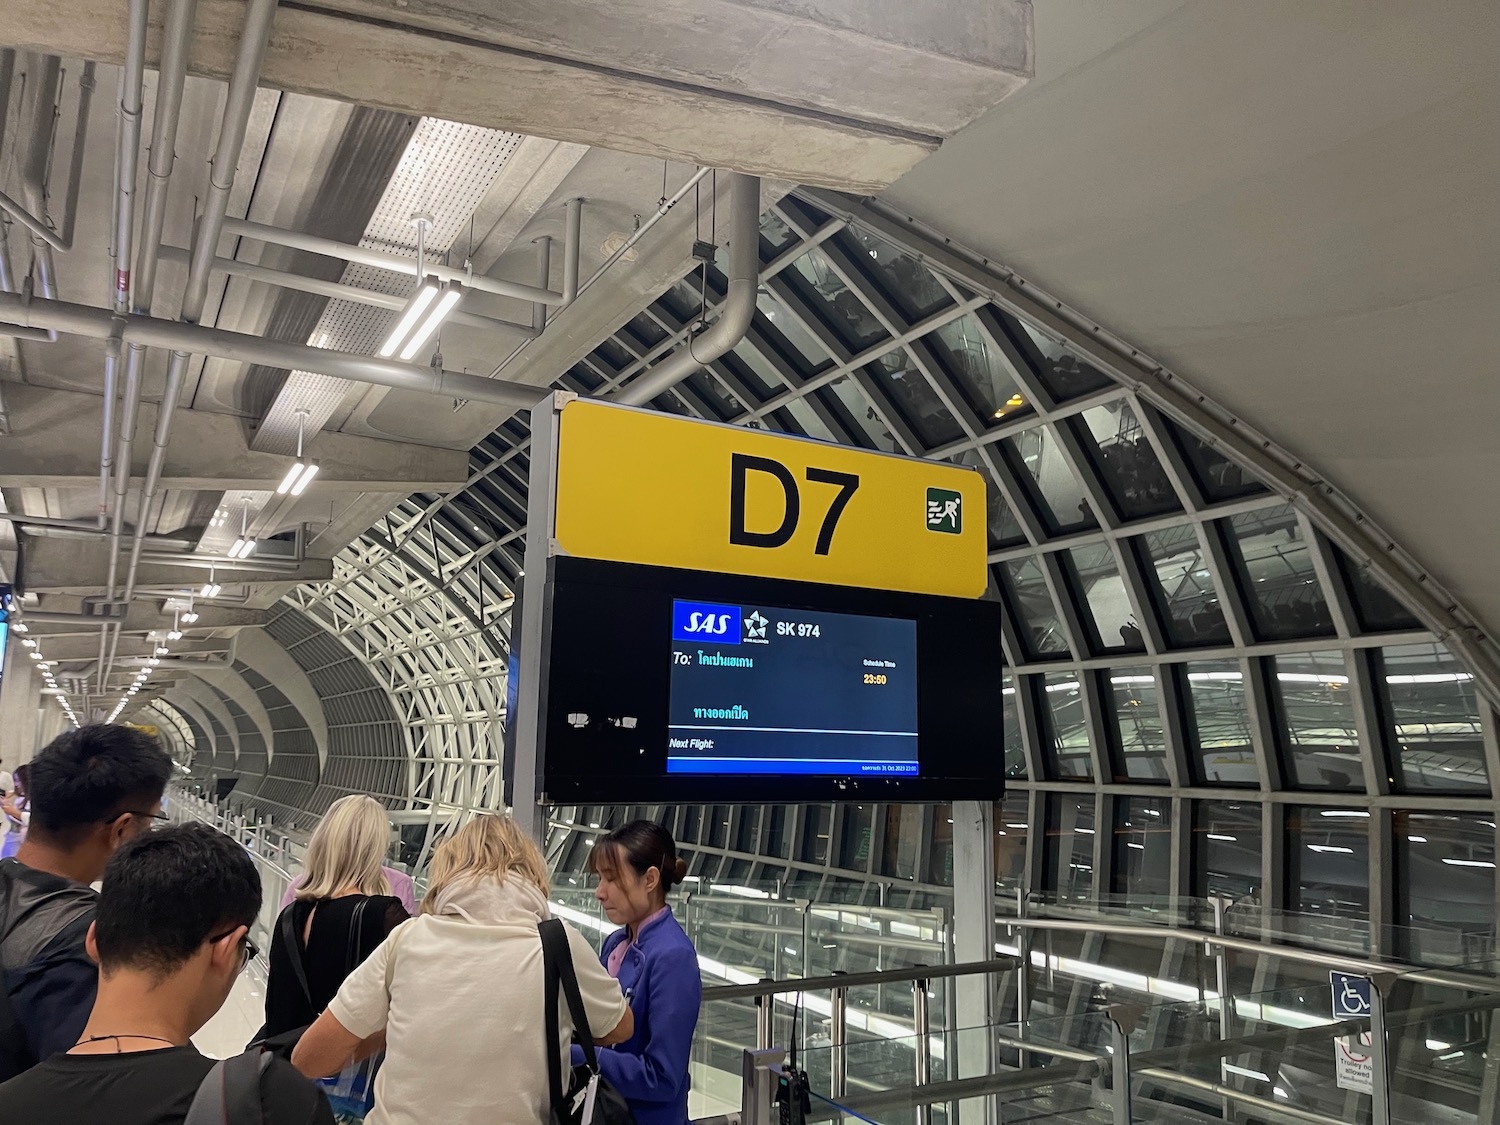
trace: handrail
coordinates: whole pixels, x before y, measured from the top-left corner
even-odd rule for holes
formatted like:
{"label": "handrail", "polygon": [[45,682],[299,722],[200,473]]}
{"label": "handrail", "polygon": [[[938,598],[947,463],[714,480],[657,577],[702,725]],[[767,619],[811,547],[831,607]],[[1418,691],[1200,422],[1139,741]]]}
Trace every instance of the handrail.
{"label": "handrail", "polygon": [[1113,937],[1142,937],[1161,940],[1180,940],[1296,961],[1360,975],[1375,973],[1394,973],[1406,980],[1473,991],[1500,992],[1500,978],[1414,965],[1393,961],[1377,961],[1182,927],[1111,923],[1104,918],[1068,919],[997,916],[995,925],[1008,928],[1097,933]]}
{"label": "handrail", "polygon": [[857,973],[837,974],[821,977],[769,979],[750,984],[714,986],[703,989],[703,1002],[784,995],[801,992],[843,989],[871,985],[934,980],[1011,971],[1020,964],[1020,958],[1008,956],[985,961],[931,966],[913,966]]}

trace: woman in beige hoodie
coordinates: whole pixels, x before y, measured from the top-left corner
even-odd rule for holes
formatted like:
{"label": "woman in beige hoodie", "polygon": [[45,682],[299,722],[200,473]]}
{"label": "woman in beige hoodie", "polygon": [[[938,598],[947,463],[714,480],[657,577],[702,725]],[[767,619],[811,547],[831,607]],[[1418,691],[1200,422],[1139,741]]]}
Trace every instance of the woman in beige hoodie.
{"label": "woman in beige hoodie", "polygon": [[[560,1043],[546,1043],[543,953],[537,925],[550,917],[546,867],[539,850],[509,816],[477,816],[437,849],[431,866],[429,889],[419,916],[398,928],[344,983],[334,1000],[298,1043],[292,1062],[309,1077],[325,1077],[385,1045],[385,1060],[375,1082],[375,1106],[366,1121],[371,1125],[547,1125],[553,1100],[548,1081],[548,1051],[566,1051],[574,1030],[566,1004],[560,1004]],[[600,1046],[621,1042],[630,1037],[634,1024],[625,998],[582,935],[564,925],[592,1036]]]}

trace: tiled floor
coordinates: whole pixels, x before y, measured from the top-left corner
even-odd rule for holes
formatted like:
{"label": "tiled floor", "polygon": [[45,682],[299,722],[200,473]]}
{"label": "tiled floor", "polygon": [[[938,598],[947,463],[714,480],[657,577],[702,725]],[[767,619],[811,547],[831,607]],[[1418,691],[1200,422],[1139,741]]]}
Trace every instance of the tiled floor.
{"label": "tiled floor", "polygon": [[204,1054],[214,1058],[225,1058],[240,1053],[264,1022],[264,979],[259,966],[253,964],[239,979],[223,1007],[194,1037],[193,1042]]}
{"label": "tiled floor", "polygon": [[[205,1054],[214,1058],[225,1058],[241,1052],[264,1021],[265,984],[262,971],[258,965],[252,965],[240,978],[219,1013],[194,1036],[194,1044]],[[739,1110],[739,1076],[720,1071],[712,1071],[695,1063],[692,1068],[693,1088],[690,1098],[690,1117],[696,1119]]]}

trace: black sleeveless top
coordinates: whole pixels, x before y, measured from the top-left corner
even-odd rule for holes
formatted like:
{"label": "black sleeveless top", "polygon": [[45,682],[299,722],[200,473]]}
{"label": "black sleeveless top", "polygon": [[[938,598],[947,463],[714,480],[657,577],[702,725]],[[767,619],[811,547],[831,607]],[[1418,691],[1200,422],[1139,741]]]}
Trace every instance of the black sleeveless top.
{"label": "black sleeveless top", "polygon": [[[346,976],[372,953],[392,930],[410,916],[396,897],[354,895],[318,901],[296,900],[284,910],[277,923],[270,950],[264,1036],[273,1036],[311,1024],[333,999]],[[307,977],[312,1002],[302,990],[285,941],[283,919],[288,913]],[[305,949],[301,947],[310,913],[313,921]],[[353,932],[357,912],[360,917],[358,934]],[[366,903],[362,911],[355,910],[361,902]]]}

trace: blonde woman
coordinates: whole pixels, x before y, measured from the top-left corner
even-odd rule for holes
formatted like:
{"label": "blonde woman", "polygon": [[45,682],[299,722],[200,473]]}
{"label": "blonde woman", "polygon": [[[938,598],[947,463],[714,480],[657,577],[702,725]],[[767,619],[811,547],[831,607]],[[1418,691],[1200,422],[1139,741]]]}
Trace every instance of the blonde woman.
{"label": "blonde woman", "polygon": [[410,914],[395,896],[382,869],[390,829],[386,811],[376,800],[364,795],[349,795],[333,803],[315,830],[307,851],[304,872],[292,903],[281,911],[272,939],[266,999],[266,1023],[260,1036],[274,1038],[311,1024],[329,1004],[346,977]]}
{"label": "blonde woman", "polygon": [[[384,1044],[386,1057],[375,1083],[375,1104],[367,1119],[371,1125],[547,1125],[552,1104],[548,1078],[548,1053],[564,1053],[574,1031],[566,1003],[559,1005],[559,1042],[546,1042],[543,953],[537,925],[550,917],[546,867],[539,850],[510,817],[486,815],[469,822],[437,849],[429,871],[429,888],[418,919],[399,929],[347,979],[334,1000],[298,1043],[292,1061],[306,1076],[323,1077]],[[581,934],[565,926],[571,957],[593,1038],[602,1046],[623,1042],[631,1036],[634,1024],[625,998]]]}

